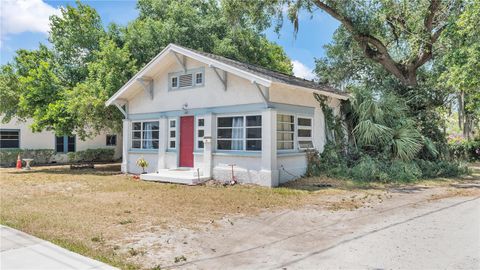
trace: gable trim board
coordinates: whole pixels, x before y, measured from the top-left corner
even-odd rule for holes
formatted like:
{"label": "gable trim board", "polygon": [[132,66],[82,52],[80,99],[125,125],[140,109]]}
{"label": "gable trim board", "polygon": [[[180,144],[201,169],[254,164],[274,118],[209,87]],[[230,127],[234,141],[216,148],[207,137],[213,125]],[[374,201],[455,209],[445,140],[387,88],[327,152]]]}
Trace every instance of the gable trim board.
{"label": "gable trim board", "polygon": [[[122,109],[125,116],[123,123],[123,149],[122,172],[141,173],[135,161],[143,157],[150,165],[146,170],[150,173],[142,179],[163,181],[177,172],[182,176],[178,183],[193,183],[200,180],[213,178],[224,181],[232,180],[232,166],[239,182],[252,183],[268,186],[274,186],[293,179],[292,175],[302,175],[307,167],[304,149],[313,147],[321,151],[325,142],[325,123],[322,110],[311,93],[318,93],[329,97],[328,103],[335,113],[339,111],[340,100],[348,99],[348,94],[339,92],[332,88],[284,74],[210,54],[193,50],[170,44],[107,101],[105,105],[114,105]],[[181,168],[180,149],[183,128],[180,119],[185,116],[193,120],[193,136],[188,136],[188,143],[193,143],[193,150],[188,148],[188,156],[193,158],[193,166],[189,169]],[[196,86],[194,80],[191,87],[171,89],[172,77],[196,72],[202,72],[202,83]],[[153,83],[154,98],[142,88],[137,78],[149,78]],[[139,146],[138,140],[156,140],[156,145]],[[152,122],[156,129],[138,128],[144,122]],[[201,120],[201,134],[197,127]],[[173,120],[176,124],[174,128],[170,127]],[[190,174],[190,179],[184,179],[186,174]],[[170,148],[171,143],[175,143],[175,148]],[[304,118],[312,119],[305,123]]]}
{"label": "gable trim board", "polygon": [[[272,80],[235,67],[231,65],[223,63],[219,61],[198,53],[193,50],[182,47],[175,44],[169,44],[154,58],[134,76],[111,97],[106,101],[105,106],[113,105],[120,96],[131,88],[139,78],[150,77],[144,75],[167,56],[169,52],[173,52],[178,62],[178,57],[176,53],[178,53],[204,63],[215,70],[220,69],[226,72],[231,73],[248,80],[252,83],[256,83],[266,87],[270,87],[272,83]],[[297,86],[302,89],[317,92],[325,95],[344,100],[348,99],[348,95],[344,94],[339,94],[312,88]],[[289,85],[289,84],[281,82],[275,82],[279,84]],[[182,66],[185,72],[187,67]],[[186,61],[185,59],[182,65],[185,65]],[[227,82],[225,79],[225,89]]]}

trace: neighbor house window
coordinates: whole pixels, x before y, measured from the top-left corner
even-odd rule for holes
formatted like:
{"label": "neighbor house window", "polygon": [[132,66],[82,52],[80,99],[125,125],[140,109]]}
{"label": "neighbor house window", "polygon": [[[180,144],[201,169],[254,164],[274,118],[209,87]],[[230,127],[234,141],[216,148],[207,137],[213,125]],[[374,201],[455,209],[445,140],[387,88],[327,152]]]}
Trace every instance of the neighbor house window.
{"label": "neighbor house window", "polygon": [[171,149],[176,149],[176,132],[177,122],[175,119],[171,119],[170,121],[169,119],[168,137],[168,148]]}
{"label": "neighbor house window", "polygon": [[106,145],[109,146],[116,146],[117,142],[117,136],[115,135],[106,135]]}
{"label": "neighbor house window", "polygon": [[19,148],[20,146],[20,131],[18,130],[0,130],[0,148]]}
{"label": "neighbor house window", "polygon": [[76,143],[75,136],[56,136],[56,152],[59,153],[75,152]]}
{"label": "neighbor house window", "polygon": [[297,131],[298,147],[301,149],[309,149],[313,148],[312,133],[312,118],[302,117],[298,117],[297,120]]}
{"label": "neighbor house window", "polygon": [[182,72],[170,73],[169,76],[170,83],[169,88],[171,90],[186,89],[201,86],[203,86],[205,80],[204,75],[204,68],[196,68],[198,69],[187,70],[186,72]]}
{"label": "neighbor house window", "polygon": [[158,149],[159,141],[159,121],[145,121],[143,122],[132,122],[132,143],[131,148],[136,149]]}
{"label": "neighbor house window", "polygon": [[197,118],[197,122],[196,137],[197,135],[196,143],[197,141],[196,145],[197,149],[202,149],[204,148],[204,144],[203,139],[205,135],[205,122],[204,118]]}
{"label": "neighbor house window", "polygon": [[294,116],[292,115],[277,114],[277,149],[280,150],[290,150],[294,148],[294,131],[295,133],[294,124]]}
{"label": "neighbor house window", "polygon": [[262,146],[261,143],[261,115],[255,115],[252,116],[219,117],[217,120],[217,150],[237,150],[260,151]]}

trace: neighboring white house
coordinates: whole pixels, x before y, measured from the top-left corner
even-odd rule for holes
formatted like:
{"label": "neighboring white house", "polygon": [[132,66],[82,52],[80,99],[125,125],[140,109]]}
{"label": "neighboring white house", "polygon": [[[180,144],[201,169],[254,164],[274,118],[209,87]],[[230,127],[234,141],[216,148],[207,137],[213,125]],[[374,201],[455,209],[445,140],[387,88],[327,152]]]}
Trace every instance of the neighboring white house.
{"label": "neighboring white house", "polygon": [[224,181],[232,180],[232,170],[236,180],[243,183],[253,183],[266,186],[274,186],[302,175],[307,168],[305,149],[312,148],[323,150],[325,139],[323,112],[312,93],[317,93],[329,97],[329,105],[338,113],[340,101],[348,98],[347,94],[317,83],[214,55],[170,44],[107,101],[105,105],[116,105],[125,116],[123,124],[123,154],[122,171],[136,173],[143,171],[135,163],[142,156],[149,164],[146,174],[142,175],[142,179],[185,183],[192,184],[211,178]]}
{"label": "neighboring white house", "polygon": [[83,141],[75,136],[56,136],[53,131],[32,132],[29,126],[32,124],[32,120],[20,121],[13,118],[11,121],[5,124],[0,124],[0,149],[54,149],[56,152],[52,162],[67,162],[67,153],[89,149],[104,148],[114,148],[115,150],[114,158],[117,159],[121,157],[122,153],[122,139],[121,135],[111,134],[101,134],[89,139]]}

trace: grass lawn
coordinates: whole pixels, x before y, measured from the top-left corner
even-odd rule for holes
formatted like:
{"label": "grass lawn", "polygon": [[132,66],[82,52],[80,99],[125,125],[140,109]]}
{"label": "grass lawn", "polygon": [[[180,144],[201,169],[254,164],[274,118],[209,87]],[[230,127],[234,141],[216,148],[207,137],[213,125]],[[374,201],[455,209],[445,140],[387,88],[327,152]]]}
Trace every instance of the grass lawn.
{"label": "grass lawn", "polygon": [[[367,187],[347,181],[318,178],[310,178],[284,187],[271,189],[262,187],[238,185],[224,187],[220,185],[189,186],[136,181],[130,176],[119,174],[119,165],[103,165],[94,170],[83,170],[71,171],[67,166],[45,167],[36,167],[31,171],[18,171],[14,169],[0,169],[0,200],[1,204],[0,223],[26,232],[55,243],[68,249],[124,269],[135,269],[139,266],[127,263],[128,256],[134,256],[136,251],[122,252],[118,245],[132,233],[157,228],[183,227],[193,229],[197,226],[217,220],[229,215],[252,215],[266,209],[295,208],[310,204],[327,204],[329,197],[352,193],[352,189],[362,188],[354,192],[373,193],[383,188],[379,186]],[[333,187],[326,189],[320,186],[326,182]],[[343,205],[334,205],[335,210]]]}

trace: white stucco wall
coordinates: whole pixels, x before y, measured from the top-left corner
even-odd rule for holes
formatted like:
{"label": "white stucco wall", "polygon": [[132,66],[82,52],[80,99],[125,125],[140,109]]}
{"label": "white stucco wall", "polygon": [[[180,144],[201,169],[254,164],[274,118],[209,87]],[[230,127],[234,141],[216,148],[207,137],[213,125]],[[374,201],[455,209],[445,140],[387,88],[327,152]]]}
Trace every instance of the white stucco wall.
{"label": "white stucco wall", "polygon": [[186,89],[168,90],[168,74],[174,72],[182,72],[182,67],[172,59],[163,64],[163,68],[153,77],[154,81],[154,96],[152,100],[148,94],[144,92],[139,85],[136,86],[137,90],[131,92],[130,96],[128,109],[130,114],[161,112],[177,110],[182,110],[183,105],[187,103],[189,109],[236,105],[256,103],[261,103],[262,99],[261,95],[254,84],[247,80],[231,74],[227,75],[228,86],[226,92],[222,83],[215,73],[213,69],[204,64],[189,58],[187,64],[187,69],[194,69],[203,67],[205,71],[205,81],[204,86]]}
{"label": "white stucco wall", "polygon": [[[5,129],[20,130],[20,149],[55,149],[55,135],[53,131],[32,132],[30,125],[34,122],[30,119],[28,119],[24,122],[13,119],[11,121],[5,124],[0,124],[0,129]],[[76,138],[76,151],[80,151],[88,149],[103,148],[114,148],[115,150],[114,158],[117,159],[121,158],[122,154],[122,134],[117,134],[117,142],[116,146],[106,146],[106,132],[84,141],[77,137]],[[63,153],[57,153],[54,158],[54,161],[59,162],[67,162],[67,155]]]}

